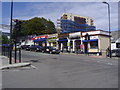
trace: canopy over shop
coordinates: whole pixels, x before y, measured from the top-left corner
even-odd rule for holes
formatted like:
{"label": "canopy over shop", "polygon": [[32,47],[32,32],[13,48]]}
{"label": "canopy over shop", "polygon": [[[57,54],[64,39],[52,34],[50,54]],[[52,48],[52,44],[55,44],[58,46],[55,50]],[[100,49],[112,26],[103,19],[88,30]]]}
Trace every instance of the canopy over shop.
{"label": "canopy over shop", "polygon": [[41,36],[33,37],[32,39],[35,45],[45,46],[46,44],[46,40],[48,37],[48,35],[45,35]]}

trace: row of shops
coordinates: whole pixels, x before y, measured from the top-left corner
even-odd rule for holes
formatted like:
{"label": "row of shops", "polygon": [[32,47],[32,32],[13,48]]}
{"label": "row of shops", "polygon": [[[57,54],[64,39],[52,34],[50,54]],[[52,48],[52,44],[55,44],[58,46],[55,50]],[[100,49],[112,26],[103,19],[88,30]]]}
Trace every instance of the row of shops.
{"label": "row of shops", "polygon": [[70,52],[74,53],[79,51],[81,53],[98,54],[97,53],[101,54],[107,51],[106,50],[106,49],[109,45],[109,32],[100,30],[95,30],[97,31],[80,32],[71,33],[57,34],[53,34],[38,36],[32,38],[32,40],[34,43],[34,45],[47,46],[51,46],[55,47],[60,50],[62,51],[60,52]]}

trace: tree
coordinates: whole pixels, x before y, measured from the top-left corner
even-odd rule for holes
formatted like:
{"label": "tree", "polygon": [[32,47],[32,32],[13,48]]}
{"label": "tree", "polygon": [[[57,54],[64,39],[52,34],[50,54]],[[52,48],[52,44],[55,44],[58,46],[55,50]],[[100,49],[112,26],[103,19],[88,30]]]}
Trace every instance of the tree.
{"label": "tree", "polygon": [[[17,36],[23,36],[37,34],[35,35],[42,34],[49,34],[56,33],[55,27],[54,23],[50,20],[48,20],[42,17],[42,18],[35,17],[29,20],[27,20],[21,21],[21,29],[19,33],[17,33]],[[13,31],[13,36],[15,33],[15,28]]]}
{"label": "tree", "polygon": [[1,40],[2,38],[1,42],[2,40],[2,44],[8,44],[9,42],[9,40],[7,36],[6,35],[2,35]]}

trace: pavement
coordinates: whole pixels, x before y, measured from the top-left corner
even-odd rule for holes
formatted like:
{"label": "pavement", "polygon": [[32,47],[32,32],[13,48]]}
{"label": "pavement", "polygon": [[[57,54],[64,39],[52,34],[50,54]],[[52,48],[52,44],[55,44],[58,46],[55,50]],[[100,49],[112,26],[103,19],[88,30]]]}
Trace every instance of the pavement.
{"label": "pavement", "polygon": [[9,64],[9,58],[5,56],[0,56],[0,70],[13,68],[22,67],[31,65],[31,63],[27,63],[23,62],[19,63],[17,59],[17,63],[14,63],[14,59],[12,57],[12,64]]}
{"label": "pavement", "polygon": [[86,56],[96,58],[105,58],[114,59],[118,59],[116,60],[120,59],[120,57],[110,57],[112,58],[108,57],[107,57],[103,55],[90,54],[89,55],[87,54],[79,54],[73,53],[69,53],[63,52],[65,53],[60,53],[63,54],[76,55],[82,56]]}

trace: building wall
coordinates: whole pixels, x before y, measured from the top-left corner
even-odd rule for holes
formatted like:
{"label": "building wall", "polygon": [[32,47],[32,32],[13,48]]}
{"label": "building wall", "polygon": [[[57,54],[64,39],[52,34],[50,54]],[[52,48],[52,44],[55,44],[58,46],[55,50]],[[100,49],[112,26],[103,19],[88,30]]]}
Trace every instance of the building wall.
{"label": "building wall", "polygon": [[79,15],[75,15],[71,13],[63,13],[60,20],[59,18],[57,21],[57,27],[60,31],[60,33],[69,33],[73,32],[86,31],[96,30],[96,29],[93,22],[92,18],[88,17],[81,16]]}
{"label": "building wall", "polygon": [[77,15],[70,13],[63,13],[62,16],[65,14],[67,15],[67,20],[70,20],[75,21],[74,18],[75,17],[79,17],[87,19],[86,20],[86,24],[90,25],[91,26],[95,25],[93,23],[93,21],[91,17],[87,17],[79,15]]}
{"label": "building wall", "polygon": [[103,51],[101,52],[106,52],[107,47],[108,49],[109,43],[109,37],[107,36],[99,36],[99,50]]}

